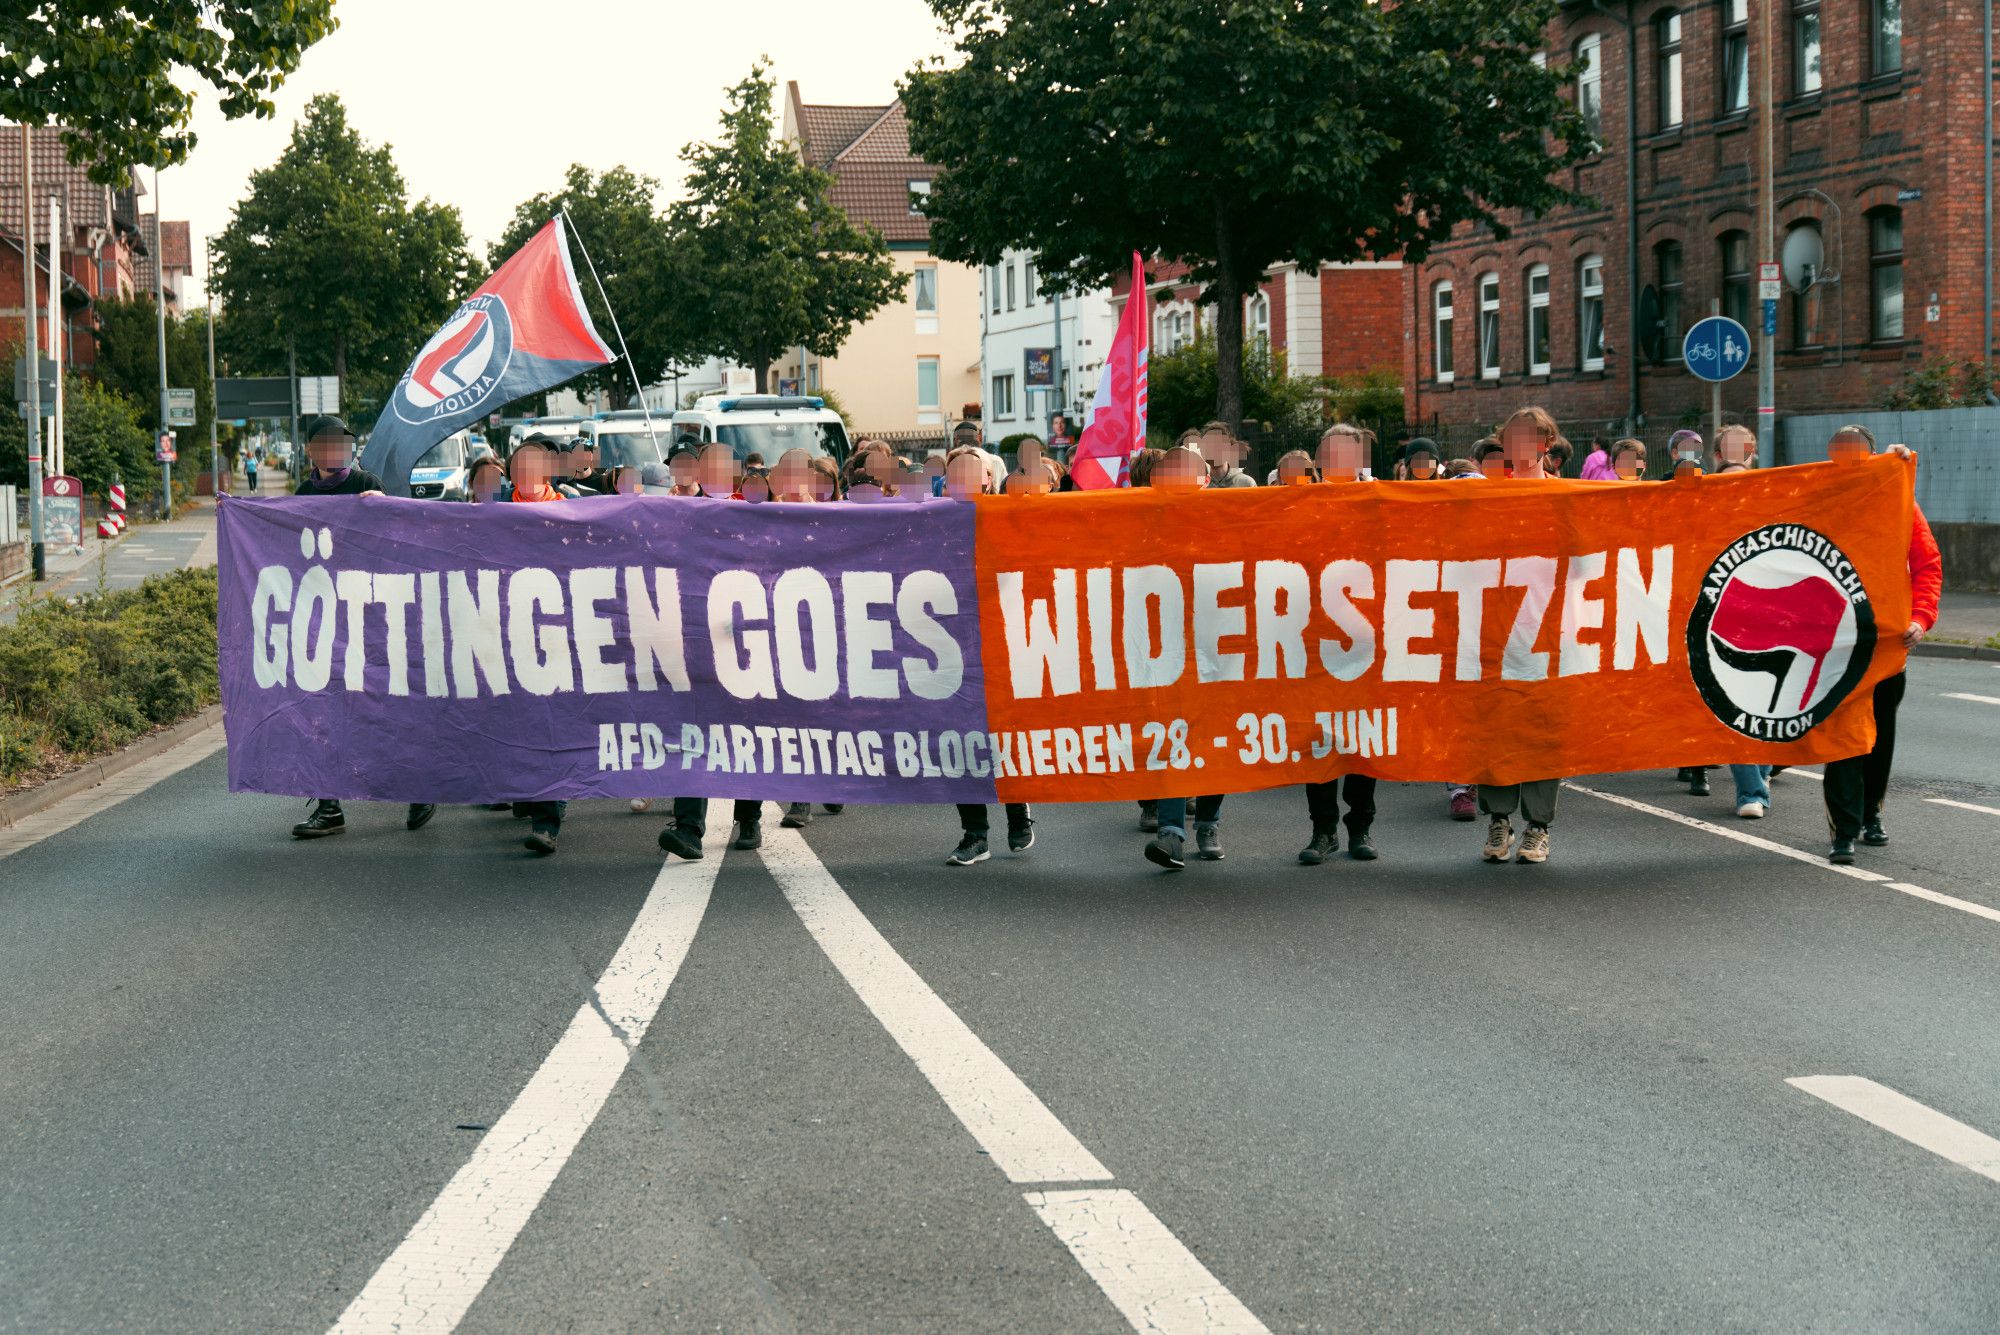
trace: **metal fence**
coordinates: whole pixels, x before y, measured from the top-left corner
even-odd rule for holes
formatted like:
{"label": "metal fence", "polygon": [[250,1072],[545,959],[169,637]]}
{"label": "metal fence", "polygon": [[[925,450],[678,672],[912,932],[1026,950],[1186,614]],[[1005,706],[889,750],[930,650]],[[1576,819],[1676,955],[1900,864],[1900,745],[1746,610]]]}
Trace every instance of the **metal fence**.
{"label": "metal fence", "polygon": [[1827,442],[1838,428],[1849,423],[1865,426],[1881,445],[1901,441],[1920,456],[1914,490],[1918,504],[1932,523],[2000,523],[2000,407],[1910,412],[1874,412],[1785,418],[1778,425],[1775,465],[1824,459]]}

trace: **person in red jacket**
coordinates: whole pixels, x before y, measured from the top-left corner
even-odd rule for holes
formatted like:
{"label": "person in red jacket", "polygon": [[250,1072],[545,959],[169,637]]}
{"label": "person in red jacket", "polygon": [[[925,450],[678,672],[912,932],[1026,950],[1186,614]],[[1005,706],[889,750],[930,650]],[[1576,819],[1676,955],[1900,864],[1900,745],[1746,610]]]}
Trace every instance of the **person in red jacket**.
{"label": "person in red jacket", "polygon": [[[1872,696],[1877,739],[1870,753],[1829,763],[1824,768],[1824,795],[1831,837],[1830,862],[1851,866],[1855,860],[1854,840],[1876,848],[1890,843],[1880,817],[1893,759],[1897,710],[1905,692],[1907,674],[1900,672],[1879,682]],[[1921,642],[1936,622],[1942,588],[1942,560],[1938,545],[1920,508],[1913,507],[1914,519],[1907,561],[1912,584],[1911,624],[1901,632],[1904,645],[1912,647]],[[1836,460],[1865,458],[1874,451],[1874,435],[1863,426],[1851,425],[1840,428],[1829,442],[1829,457]]]}

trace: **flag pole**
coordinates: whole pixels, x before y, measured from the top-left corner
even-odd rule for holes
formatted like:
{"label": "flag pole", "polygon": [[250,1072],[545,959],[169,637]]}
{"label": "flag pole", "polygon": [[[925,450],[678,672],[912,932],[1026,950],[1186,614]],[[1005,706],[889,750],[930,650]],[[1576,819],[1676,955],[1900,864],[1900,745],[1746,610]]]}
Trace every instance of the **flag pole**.
{"label": "flag pole", "polygon": [[618,341],[621,355],[634,382],[641,409],[646,421],[649,434],[658,445],[659,438],[646,401],[644,387],[639,382],[636,367],[632,360],[619,324],[592,259],[565,206],[559,206],[561,214],[578,248],[584,255],[594,283],[603,301]]}

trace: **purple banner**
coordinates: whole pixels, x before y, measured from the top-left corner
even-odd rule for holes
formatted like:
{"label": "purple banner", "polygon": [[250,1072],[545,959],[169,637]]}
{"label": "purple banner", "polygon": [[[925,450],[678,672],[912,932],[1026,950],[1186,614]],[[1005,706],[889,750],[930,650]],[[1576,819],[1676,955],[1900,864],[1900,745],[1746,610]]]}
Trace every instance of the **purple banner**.
{"label": "purple banner", "polygon": [[220,516],[220,667],[232,789],[317,797],[457,803],[545,798],[714,797],[827,802],[989,802],[994,800],[974,575],[974,506],[945,502],[867,506],[763,504],[689,498],[611,497],[541,504],[460,505],[370,496],[224,500]]}

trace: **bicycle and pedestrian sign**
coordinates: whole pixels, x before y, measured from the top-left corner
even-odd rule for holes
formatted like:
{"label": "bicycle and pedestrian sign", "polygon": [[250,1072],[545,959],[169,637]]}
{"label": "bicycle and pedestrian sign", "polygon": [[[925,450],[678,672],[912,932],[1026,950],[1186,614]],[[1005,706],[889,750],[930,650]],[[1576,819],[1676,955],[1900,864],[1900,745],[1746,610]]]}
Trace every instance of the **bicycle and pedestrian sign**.
{"label": "bicycle and pedestrian sign", "polygon": [[1706,381],[1721,382],[1733,378],[1747,366],[1750,355],[1750,337],[1743,325],[1731,318],[1717,315],[1704,318],[1689,328],[1684,338],[1683,356],[1688,372]]}

